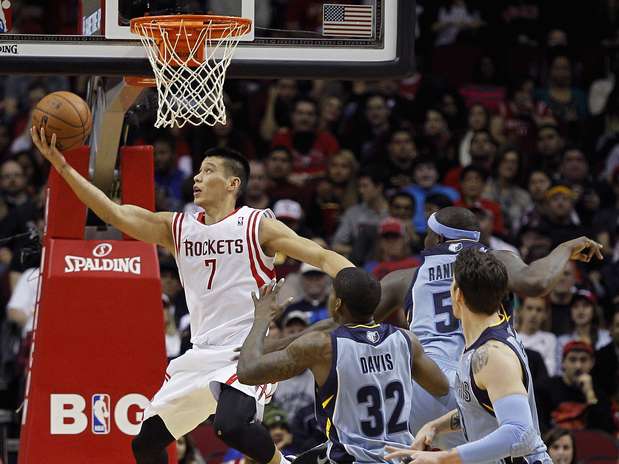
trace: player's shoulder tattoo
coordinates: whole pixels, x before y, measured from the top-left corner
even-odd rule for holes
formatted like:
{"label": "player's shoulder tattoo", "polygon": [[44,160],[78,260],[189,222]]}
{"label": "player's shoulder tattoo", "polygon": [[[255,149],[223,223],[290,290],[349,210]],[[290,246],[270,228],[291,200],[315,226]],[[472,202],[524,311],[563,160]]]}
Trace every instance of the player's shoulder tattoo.
{"label": "player's shoulder tattoo", "polygon": [[475,350],[471,362],[473,373],[476,374],[487,365],[488,361],[488,348],[485,344],[479,348]]}

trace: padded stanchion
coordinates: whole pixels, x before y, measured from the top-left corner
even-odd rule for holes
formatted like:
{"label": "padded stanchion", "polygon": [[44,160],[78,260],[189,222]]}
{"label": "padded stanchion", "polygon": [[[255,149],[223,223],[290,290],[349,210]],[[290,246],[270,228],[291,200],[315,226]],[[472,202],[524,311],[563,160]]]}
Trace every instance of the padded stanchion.
{"label": "padded stanchion", "polygon": [[[154,178],[154,169],[153,146],[125,146],[120,149],[121,191],[122,203],[136,205],[151,211],[155,211]],[[126,235],[122,235],[125,240],[131,240],[132,238]]]}
{"label": "padded stanchion", "polygon": [[[119,241],[83,240],[86,210],[59,175],[52,170],[49,181],[48,205],[46,218],[47,232],[44,244],[30,361],[28,368],[22,419],[19,464],[124,464],[134,463],[130,441],[139,430],[144,408],[165,379],[166,359],[159,265],[155,246],[133,240]],[[123,201],[153,209],[152,148],[150,154],[150,170],[144,166],[142,156],[126,156],[123,167]],[[83,175],[87,175],[88,155],[86,148],[65,154],[69,163]],[[168,455],[173,456],[174,449],[171,445]]]}
{"label": "padded stanchion", "polygon": [[[55,169],[51,169],[48,182],[48,195],[46,211],[46,238],[83,239],[84,235],[84,229],[86,222],[87,208],[77,197]],[[88,147],[83,147],[63,153],[68,163],[83,176],[88,178],[89,151]]]}

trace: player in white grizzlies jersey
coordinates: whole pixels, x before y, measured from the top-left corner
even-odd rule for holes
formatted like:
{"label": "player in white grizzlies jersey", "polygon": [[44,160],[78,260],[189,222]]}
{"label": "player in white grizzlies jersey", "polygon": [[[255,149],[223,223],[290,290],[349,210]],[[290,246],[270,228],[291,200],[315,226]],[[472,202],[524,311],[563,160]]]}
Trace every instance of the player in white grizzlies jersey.
{"label": "player in white grizzlies jersey", "polygon": [[269,210],[256,210],[246,207],[235,209],[237,200],[244,191],[249,175],[249,163],[240,153],[223,148],[208,150],[194,180],[194,202],[206,212],[195,216],[168,212],[154,213],[133,205],[118,205],[74,170],[55,147],[55,137],[48,146],[43,130],[32,129],[33,142],[73,190],[80,200],[102,219],[133,238],[165,247],[175,256],[186,295],[190,316],[193,348],[169,364],[166,374],[166,380],[144,413],[145,418],[139,433],[132,442],[133,453],[138,464],[167,463],[166,446],[213,415],[215,429],[222,440],[260,463],[287,462],[276,449],[267,430],[256,420],[272,392],[272,386],[251,387],[240,383],[235,374],[234,349],[242,344],[252,325],[251,293],[274,277],[272,257],[277,251],[320,268],[332,276],[352,264],[343,257],[299,236],[282,223],[274,219]]}
{"label": "player in white grizzlies jersey", "polygon": [[[461,251],[469,248],[486,249],[479,241],[479,224],[475,215],[468,208],[448,207],[440,210],[429,218],[422,265],[418,267],[390,273],[381,281],[382,291],[381,301],[374,316],[377,321],[383,321],[395,311],[404,309],[407,317],[400,315],[399,320],[408,318],[410,329],[418,338],[427,354],[441,367],[449,379],[452,387],[449,395],[438,400],[417,385],[414,385],[411,418],[412,432],[416,433],[421,426],[453,409],[456,405],[454,385],[457,363],[464,348],[464,336],[460,322],[454,318],[450,294],[454,262]],[[507,251],[489,251],[507,267],[509,289],[523,296],[540,296],[549,292],[561,276],[568,260],[589,261],[594,254],[601,258],[600,245],[584,236],[561,244],[546,257],[527,265],[516,255]],[[449,448],[464,442],[463,433],[443,434],[434,445],[440,448]]]}
{"label": "player in white grizzlies jersey", "polygon": [[[471,248],[460,252],[455,262],[451,296],[454,316],[461,322],[466,346],[459,363],[456,379],[457,399],[457,408],[424,426],[418,433],[412,446],[413,450],[401,451],[391,447],[392,458],[408,456],[417,464],[449,464],[453,463],[472,464],[516,463],[551,464],[551,459],[540,436],[532,381],[524,348],[517,338],[502,307],[502,301],[507,291],[507,270],[501,262],[489,253]],[[469,442],[449,451],[433,452],[424,451],[441,433],[462,428]]]}
{"label": "player in white grizzlies jersey", "polygon": [[434,395],[444,395],[448,389],[447,380],[435,363],[426,356],[416,338],[407,331],[388,324],[375,324],[372,315],[380,296],[380,284],[363,269],[347,268],[337,274],[329,300],[329,310],[338,327],[332,331],[314,331],[300,337],[283,350],[267,352],[264,345],[268,326],[281,312],[284,307],[276,302],[276,296],[282,282],[261,289],[260,298],[254,297],[255,315],[253,327],[242,348],[238,368],[238,376],[245,383],[256,385],[284,380],[310,369],[316,382],[316,404],[321,406],[324,413],[319,420],[329,440],[325,462],[340,463],[372,463],[387,462],[383,459],[385,443],[404,446],[413,442],[408,423],[412,388],[411,376]]}

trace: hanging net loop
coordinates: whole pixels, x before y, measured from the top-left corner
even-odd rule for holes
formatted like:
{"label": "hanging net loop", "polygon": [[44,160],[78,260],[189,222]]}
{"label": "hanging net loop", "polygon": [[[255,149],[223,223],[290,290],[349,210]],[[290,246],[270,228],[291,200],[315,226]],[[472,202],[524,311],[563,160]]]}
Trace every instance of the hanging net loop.
{"label": "hanging net loop", "polygon": [[174,15],[170,16],[147,16],[130,20],[131,31],[139,36],[145,49],[154,73],[154,78],[130,76],[124,79],[131,85],[146,86],[156,86],[158,94],[158,107],[155,127],[182,127],[187,123],[197,126],[203,124],[212,126],[218,123],[226,124],[226,113],[223,98],[223,89],[226,71],[241,37],[251,30],[251,20],[246,18],[209,15]]}

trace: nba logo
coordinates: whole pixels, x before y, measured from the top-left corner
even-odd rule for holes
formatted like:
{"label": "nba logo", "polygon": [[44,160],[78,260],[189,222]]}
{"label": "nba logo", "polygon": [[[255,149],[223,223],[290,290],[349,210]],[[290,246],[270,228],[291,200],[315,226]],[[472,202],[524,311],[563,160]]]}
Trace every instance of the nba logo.
{"label": "nba logo", "polygon": [[238,226],[242,226],[243,225],[244,219],[243,217],[239,217],[237,221],[237,224]]}
{"label": "nba logo", "polygon": [[110,431],[110,398],[108,394],[99,393],[92,396],[92,432],[95,434],[108,434]]}

